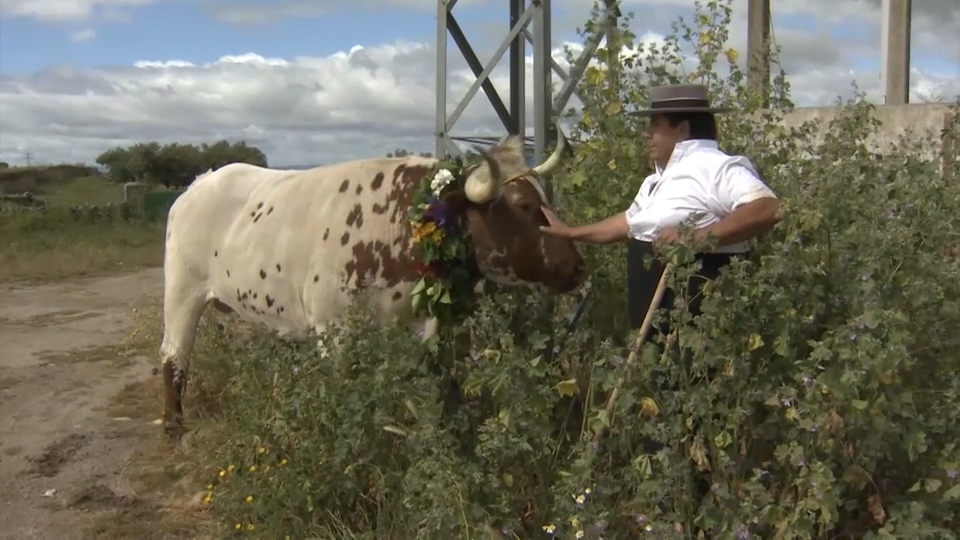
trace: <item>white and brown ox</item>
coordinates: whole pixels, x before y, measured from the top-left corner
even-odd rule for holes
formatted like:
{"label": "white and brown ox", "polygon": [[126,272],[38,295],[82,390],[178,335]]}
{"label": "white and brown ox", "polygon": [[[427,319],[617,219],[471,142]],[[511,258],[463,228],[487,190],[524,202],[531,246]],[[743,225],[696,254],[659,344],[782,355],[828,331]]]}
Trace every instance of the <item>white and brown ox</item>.
{"label": "white and brown ox", "polygon": [[[160,349],[164,389],[164,426],[178,432],[182,418],[182,398],[187,372],[186,357],[192,349],[200,315],[208,303],[295,338],[318,333],[346,312],[353,290],[366,288],[369,307],[386,321],[411,309],[410,294],[419,276],[411,248],[412,231],[407,216],[416,186],[438,165],[438,159],[409,156],[360,160],[299,171],[268,169],[238,162],[199,176],[175,202],[168,213],[164,266],[164,335]],[[556,151],[542,164],[532,168],[525,165],[521,140],[511,136],[484,153],[481,162],[463,167],[461,189],[447,201],[463,219],[478,274],[502,285],[542,285],[562,293],[575,290],[585,278],[584,260],[572,242],[540,233],[539,226],[547,224],[539,208],[547,202],[538,178],[558,166],[564,143],[562,135]],[[419,321],[424,340],[436,334],[436,320]]]}

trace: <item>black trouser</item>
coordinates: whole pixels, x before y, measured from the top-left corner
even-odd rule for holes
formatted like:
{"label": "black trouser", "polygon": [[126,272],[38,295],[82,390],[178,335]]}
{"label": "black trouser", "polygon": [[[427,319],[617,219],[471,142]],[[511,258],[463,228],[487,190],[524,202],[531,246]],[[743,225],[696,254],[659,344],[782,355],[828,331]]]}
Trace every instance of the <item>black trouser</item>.
{"label": "black trouser", "polygon": [[[634,330],[640,326],[648,310],[665,266],[654,257],[648,269],[644,262],[647,255],[653,255],[652,244],[631,239],[628,244],[627,267],[627,299],[629,320]],[[722,254],[709,253],[697,255],[696,259],[702,264],[700,270],[687,281],[688,311],[695,317],[701,314],[702,289],[707,280],[717,279],[722,269],[734,258],[745,254]],[[665,318],[674,306],[675,292],[667,287],[659,308]],[[701,499],[708,494],[709,482],[700,474],[696,474],[696,495]],[[652,330],[662,337],[668,336],[671,331],[669,321],[663,321]],[[646,453],[655,453],[661,449],[663,445],[651,442],[645,445]],[[693,359],[684,354],[684,360],[689,369]],[[661,388],[660,390],[676,390],[676,388]]]}

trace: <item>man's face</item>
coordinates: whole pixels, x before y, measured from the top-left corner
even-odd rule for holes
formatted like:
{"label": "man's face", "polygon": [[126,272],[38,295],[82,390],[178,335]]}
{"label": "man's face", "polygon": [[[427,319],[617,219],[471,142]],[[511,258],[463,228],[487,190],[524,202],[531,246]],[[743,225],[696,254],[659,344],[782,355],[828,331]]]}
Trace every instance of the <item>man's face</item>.
{"label": "man's face", "polygon": [[664,115],[654,114],[650,119],[645,130],[650,154],[654,160],[660,167],[664,167],[670,158],[676,143],[685,139],[688,135],[689,127],[688,122],[681,122],[675,126],[671,126]]}

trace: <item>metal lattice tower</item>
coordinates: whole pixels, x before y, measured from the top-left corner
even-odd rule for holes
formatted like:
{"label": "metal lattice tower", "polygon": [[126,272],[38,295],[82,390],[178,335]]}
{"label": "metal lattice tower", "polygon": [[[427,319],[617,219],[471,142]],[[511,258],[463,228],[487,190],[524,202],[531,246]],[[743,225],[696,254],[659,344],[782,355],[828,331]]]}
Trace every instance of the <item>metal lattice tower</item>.
{"label": "metal lattice tower", "polygon": [[[599,46],[601,36],[589,41],[568,74],[552,57],[551,0],[509,0],[509,31],[487,64],[482,65],[452,12],[458,0],[437,0],[436,128],[436,156],[460,155],[461,151],[453,141],[485,139],[495,141],[500,137],[478,138],[454,137],[451,133],[457,121],[478,91],[483,90],[507,133],[526,136],[525,88],[527,82],[525,68],[526,44],[531,44],[533,59],[533,157],[535,162],[542,162],[551,143],[555,138],[555,122],[566,107],[591,59]],[[448,63],[448,34],[477,78],[451,113],[447,110],[448,88],[447,69]],[[509,108],[505,103],[489,78],[495,67],[508,50],[510,79],[508,93]],[[616,31],[620,13],[617,7],[619,0],[602,0],[606,8],[608,35]],[[553,77],[555,73],[563,83],[559,91],[553,95]]]}

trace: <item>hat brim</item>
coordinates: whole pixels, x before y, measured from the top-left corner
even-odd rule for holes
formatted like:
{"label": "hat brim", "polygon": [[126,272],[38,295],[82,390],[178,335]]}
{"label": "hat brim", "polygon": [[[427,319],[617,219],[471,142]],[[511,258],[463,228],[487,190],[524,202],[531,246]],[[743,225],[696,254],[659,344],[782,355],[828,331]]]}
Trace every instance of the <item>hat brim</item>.
{"label": "hat brim", "polygon": [[702,108],[680,107],[674,108],[666,108],[644,109],[628,112],[627,115],[632,116],[650,116],[655,114],[688,112],[693,113],[699,112],[704,113],[720,114],[733,111],[735,109],[731,107],[712,107]]}

